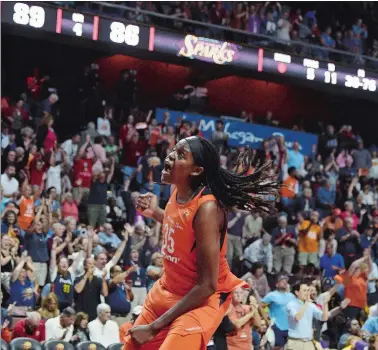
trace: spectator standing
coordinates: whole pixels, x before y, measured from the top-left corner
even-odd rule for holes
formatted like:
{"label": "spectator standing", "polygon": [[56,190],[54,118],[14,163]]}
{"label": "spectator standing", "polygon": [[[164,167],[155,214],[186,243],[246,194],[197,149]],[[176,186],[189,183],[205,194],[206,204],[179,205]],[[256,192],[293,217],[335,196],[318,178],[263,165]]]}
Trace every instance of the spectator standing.
{"label": "spectator standing", "polygon": [[216,123],[215,130],[212,134],[211,140],[213,144],[216,148],[221,155],[227,146],[228,136],[229,135],[224,132],[224,124],[223,120],[217,120]]}
{"label": "spectator standing", "polygon": [[130,287],[127,285],[126,280],[132,271],[131,267],[126,271],[123,272],[121,267],[118,265],[114,265],[110,270],[110,279],[108,283],[108,295],[105,300],[112,310],[112,318],[119,326],[126,322],[126,318],[130,311],[131,307],[131,302],[134,297]]}
{"label": "spectator standing", "polygon": [[24,251],[18,264],[13,271],[10,286],[10,298],[9,302],[12,303],[16,302],[17,306],[34,309],[36,300],[36,296],[35,295],[37,286],[35,284],[33,277],[29,277],[28,272],[33,269],[28,261],[27,251]]}
{"label": "spectator standing", "polygon": [[291,25],[288,19],[289,17],[289,13],[285,12],[282,17],[278,20],[277,25],[277,29],[276,34],[277,32],[277,38],[283,40],[282,43],[286,45],[290,42],[290,37]]}
{"label": "spectator standing", "polygon": [[230,350],[250,350],[252,342],[252,324],[260,324],[260,317],[258,311],[258,306],[256,300],[248,305],[242,305],[243,297],[244,293],[242,289],[238,288],[233,292],[232,303],[232,307],[229,316],[230,321],[233,323],[236,332],[227,335],[227,348]]}
{"label": "spectator standing", "polygon": [[146,270],[140,265],[139,258],[139,252],[135,249],[131,249],[130,256],[130,262],[128,265],[129,271],[128,280],[130,280],[132,284],[132,293],[134,297],[133,302],[132,300],[131,307],[133,308],[138,305],[142,305],[143,304],[147,294],[147,279]]}
{"label": "spectator standing", "polygon": [[320,269],[323,270],[323,276],[326,277],[332,278],[345,269],[344,259],[341,255],[337,253],[335,255],[333,244],[329,241],[326,245],[326,254],[323,255],[320,260]]}
{"label": "spectator standing", "polygon": [[97,317],[94,321],[89,322],[88,327],[90,338],[90,340],[101,344],[106,348],[110,345],[116,343],[120,343],[119,332],[119,328],[116,322],[110,320],[111,314],[111,310],[109,305],[103,303],[97,306]]}
{"label": "spectator standing", "polygon": [[354,261],[346,271],[334,277],[337,282],[344,285],[344,289],[345,297],[351,300],[348,307],[344,310],[345,316],[351,319],[359,318],[362,310],[368,305],[367,300],[368,289],[367,282],[367,278],[370,273],[372,267],[371,263],[370,250],[368,249],[364,251],[364,257]]}
{"label": "spectator standing", "polygon": [[104,110],[104,116],[102,117],[98,117],[97,120],[97,131],[100,135],[105,137],[106,138],[110,137],[111,135],[111,121],[113,117],[113,109],[108,107],[107,106]]}
{"label": "spectator standing", "polygon": [[345,219],[344,223],[344,227],[340,229],[337,233],[336,238],[338,242],[338,253],[344,256],[345,262],[346,267],[349,267],[353,261],[354,261],[361,255],[360,237],[359,233],[353,229],[353,219],[349,217]]}
{"label": "spectator standing", "polygon": [[241,279],[249,283],[249,285],[253,287],[260,297],[262,298],[270,292],[270,288],[268,282],[266,274],[264,272],[264,266],[266,265],[259,263],[255,263],[252,267],[250,272],[247,272],[243,277],[242,275]]}
{"label": "spectator standing", "polygon": [[322,310],[313,303],[310,302],[309,285],[299,282],[292,288],[296,298],[288,303],[287,308],[287,312],[289,321],[288,340],[285,348],[289,350],[310,350],[314,349],[313,338],[313,320],[316,319],[323,322],[328,320],[328,306],[329,296],[325,300],[323,310]]}
{"label": "spectator standing", "polygon": [[295,248],[297,244],[297,234],[295,228],[287,225],[287,218],[285,215],[281,215],[278,219],[278,227],[272,231],[273,249],[273,267],[276,272],[280,273],[281,271],[288,274],[292,274],[292,268],[294,263],[295,255]]}
{"label": "spectator standing", "polygon": [[163,261],[163,257],[160,252],[156,252],[152,254],[151,259],[151,265],[148,266],[146,271],[148,279],[147,284],[147,293],[151,289],[154,283],[162,276],[164,272]]}
{"label": "spectator standing", "polygon": [[315,267],[319,267],[319,259],[318,255],[319,247],[319,242],[322,237],[322,230],[319,224],[319,215],[317,211],[313,211],[311,214],[310,220],[304,220],[299,228],[298,251],[298,262],[302,269],[309,264],[313,264]]}
{"label": "spectator standing", "polygon": [[57,316],[46,321],[45,325],[46,329],[46,341],[53,340],[62,340],[67,342],[71,341],[73,333],[73,329],[74,329],[73,325],[75,321],[76,314],[75,310],[71,307],[67,307],[62,311],[61,315]]}
{"label": "spectator standing", "polygon": [[41,318],[40,314],[35,311],[27,313],[26,318],[17,322],[13,329],[12,335],[12,339],[21,338],[25,337],[33,339],[41,343],[45,342],[46,336],[45,323]]}
{"label": "spectator standing", "polygon": [[228,213],[228,231],[227,254],[227,258],[229,266],[232,267],[234,259],[238,259],[243,256],[242,244],[242,240],[241,242],[242,237],[243,229],[245,219],[245,215],[238,211],[239,210],[235,210]]}
{"label": "spectator standing", "polygon": [[77,153],[80,142],[80,136],[79,134],[75,134],[71,139],[69,139],[62,143],[61,147],[62,149],[65,153],[69,163],[72,166],[76,155]]}
{"label": "spectator standing", "polygon": [[18,222],[20,228],[25,231],[29,228],[33,221],[34,217],[34,200],[32,194],[32,190],[31,186],[27,185],[25,187],[24,185],[22,192],[23,192],[21,197],[19,201],[19,206],[20,208]]}
{"label": "spectator standing", "polygon": [[243,231],[242,242],[243,246],[249,245],[251,243],[256,239],[260,237],[263,230],[263,220],[259,213],[255,211],[253,211],[253,212],[247,215],[245,219],[245,222],[243,227]]}
{"label": "spectator standing", "polygon": [[57,136],[53,128],[52,128],[54,121],[51,115],[47,113],[46,113],[43,118],[41,127],[39,126],[36,138],[38,148],[43,148],[45,153],[46,154],[47,154],[53,150],[57,142]]}
{"label": "spectator standing", "polygon": [[84,312],[88,314],[90,320],[94,320],[96,317],[96,310],[98,305],[101,304],[101,300],[100,296],[108,297],[108,286],[106,281],[107,271],[105,270],[101,278],[94,276],[94,262],[92,258],[87,258],[84,263],[84,270],[85,272],[84,276],[75,279],[75,305],[77,312]]}
{"label": "spectator standing", "polygon": [[[50,266],[50,280],[52,284],[51,288],[57,296],[59,303],[59,307],[61,311],[67,307],[72,306],[73,302],[74,294],[74,276],[73,271],[75,268],[73,265],[69,267],[68,259],[63,255],[58,258],[57,257],[59,246],[59,242],[61,241],[59,237],[54,237],[51,251]],[[70,239],[66,237],[65,244],[68,245]]]}
{"label": "spectator standing", "polygon": [[93,174],[91,186],[87,203],[88,205],[88,219],[89,223],[92,227],[96,227],[102,225],[106,222],[106,216],[107,194],[108,186],[111,181],[113,177],[114,171],[114,157],[112,160],[111,167],[109,172],[102,171],[98,173]]}
{"label": "spectator standing", "polygon": [[49,258],[47,242],[47,237],[45,232],[43,232],[43,226],[41,223],[37,213],[37,217],[33,225],[30,230],[26,231],[24,238],[25,242],[25,248],[32,259],[35,267],[35,272],[34,270],[36,281],[40,287],[45,285],[48,271],[48,264]]}
{"label": "spectator standing", "polygon": [[358,175],[368,175],[370,167],[372,166],[371,155],[369,151],[370,150],[365,149],[364,146],[362,139],[358,139],[357,144],[357,149],[353,150],[352,154],[354,162],[354,164],[353,162],[354,168],[358,169],[361,173]]}
{"label": "spectator standing", "polygon": [[274,324],[272,328],[274,332],[275,336],[275,346],[279,347],[283,347],[286,343],[288,335],[289,324],[288,319],[288,314],[286,308],[287,304],[291,301],[295,299],[295,297],[292,293],[288,292],[288,277],[284,275],[278,275],[276,282],[276,290],[268,293],[261,301],[262,304],[269,307],[269,315],[272,320],[274,320]]}
{"label": "spectator standing", "polygon": [[301,176],[305,175],[304,174],[304,164],[305,164],[303,155],[300,151],[298,142],[294,142],[291,150],[288,150],[288,154],[287,165],[288,168],[294,167]]}

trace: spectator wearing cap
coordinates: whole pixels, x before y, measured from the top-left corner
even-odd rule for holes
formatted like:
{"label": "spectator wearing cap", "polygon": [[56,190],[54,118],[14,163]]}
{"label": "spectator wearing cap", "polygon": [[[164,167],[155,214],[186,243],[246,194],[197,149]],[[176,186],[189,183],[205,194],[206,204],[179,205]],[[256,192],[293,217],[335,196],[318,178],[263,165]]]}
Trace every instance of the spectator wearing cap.
{"label": "spectator wearing cap", "polygon": [[281,215],[278,219],[278,226],[272,231],[273,249],[273,267],[276,272],[280,273],[281,271],[291,275],[295,257],[295,248],[297,244],[297,234],[295,228],[287,225],[287,218],[285,215]]}
{"label": "spectator wearing cap", "polygon": [[275,336],[275,346],[279,347],[283,347],[286,343],[288,335],[288,330],[289,326],[288,319],[288,314],[286,309],[286,305],[291,301],[295,299],[294,295],[288,291],[289,286],[288,283],[288,277],[285,275],[278,275],[276,282],[276,290],[268,293],[261,301],[261,303],[269,308],[269,314],[270,318],[276,320],[272,328],[274,332]]}
{"label": "spectator wearing cap", "polygon": [[50,319],[46,321],[45,325],[46,329],[46,341],[53,340],[61,340],[69,342],[72,337],[74,328],[73,325],[75,321],[76,315],[75,310],[71,307],[66,307],[59,316]]}
{"label": "spectator wearing cap", "polygon": [[110,345],[116,343],[120,343],[119,332],[119,328],[116,322],[110,320],[111,314],[111,309],[109,305],[102,303],[97,306],[97,318],[88,324],[88,328],[91,341],[98,342],[106,348]]}
{"label": "spectator wearing cap", "polygon": [[130,287],[126,282],[126,280],[130,274],[134,270],[132,267],[125,271],[118,265],[114,265],[110,270],[110,279],[108,282],[108,295],[105,299],[107,304],[111,307],[112,311],[112,315],[111,317],[119,326],[126,322],[126,318],[130,311],[131,307],[131,303],[130,303],[133,299],[133,295],[132,291]]}
{"label": "spectator wearing cap", "polygon": [[333,244],[332,242],[328,242],[326,245],[326,253],[321,257],[320,262],[320,268],[323,272],[323,276],[332,278],[344,269],[345,269],[344,259],[341,255],[337,253],[335,255]]}
{"label": "spectator wearing cap", "polygon": [[46,333],[45,324],[41,317],[39,313],[35,311],[27,313],[26,318],[21,320],[17,322],[13,329],[12,335],[12,339],[21,338],[25,337],[30,338],[42,343],[46,340]]}
{"label": "spectator wearing cap", "polygon": [[324,322],[328,320],[328,302],[330,298],[329,293],[324,299],[323,311],[313,303],[311,302],[309,290],[310,289],[308,285],[298,281],[293,287],[293,293],[295,294],[296,298],[288,303],[286,308],[289,322],[287,349],[298,350],[310,350],[314,349],[313,338],[313,321],[318,320]]}
{"label": "spectator wearing cap", "polygon": [[119,327],[119,337],[121,342],[123,343],[127,333],[133,326],[136,320],[141,313],[143,308],[141,305],[138,305],[134,307],[132,311],[132,316],[130,321],[125,323]]}

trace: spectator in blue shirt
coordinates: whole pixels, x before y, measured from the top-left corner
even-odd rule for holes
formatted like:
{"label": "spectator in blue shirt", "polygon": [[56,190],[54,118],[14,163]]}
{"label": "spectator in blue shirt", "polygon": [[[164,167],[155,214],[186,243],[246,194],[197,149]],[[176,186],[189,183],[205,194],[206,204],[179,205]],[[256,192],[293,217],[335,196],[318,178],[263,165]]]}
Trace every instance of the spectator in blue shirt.
{"label": "spectator in blue shirt", "polygon": [[300,153],[299,146],[298,142],[294,142],[291,150],[288,151],[288,157],[287,164],[288,168],[292,167],[296,168],[300,175],[303,175],[304,165],[304,158],[303,154]]}
{"label": "spectator in blue shirt", "polygon": [[305,349],[311,347],[306,347],[306,342],[313,346],[312,342],[313,336],[313,320],[316,319],[324,322],[328,320],[328,303],[330,298],[330,294],[326,294],[322,311],[318,306],[311,302],[310,295],[310,289],[308,285],[300,282],[297,282],[293,287],[293,292],[297,298],[288,303],[286,308],[289,322],[288,335],[289,339],[286,345],[288,349]]}
{"label": "spectator in blue shirt", "polygon": [[320,267],[322,271],[323,269],[323,276],[326,277],[332,278],[340,272],[340,270],[341,270],[345,269],[344,258],[339,254],[334,254],[334,249],[333,244],[332,242],[328,242],[326,246],[326,253],[321,257],[320,262]]}
{"label": "spectator in blue shirt", "polygon": [[271,319],[274,320],[274,324],[272,328],[274,332],[275,336],[275,346],[279,347],[283,347],[286,343],[288,335],[288,315],[286,309],[286,305],[291,301],[295,299],[295,297],[292,293],[288,292],[288,277],[284,275],[279,275],[277,279],[276,286],[277,290],[269,293],[260,301],[269,307],[269,314]]}
{"label": "spectator in blue shirt", "polygon": [[330,181],[328,180],[324,180],[323,185],[318,188],[317,193],[317,198],[318,204],[323,213],[322,217],[324,217],[328,215],[335,204],[336,196],[336,192],[332,189],[332,185]]}
{"label": "spectator in blue shirt", "polygon": [[[332,30],[331,27],[327,27],[324,33],[322,33],[320,40],[323,47],[334,49],[336,45],[336,44],[335,40],[331,37]],[[328,58],[329,56],[329,51],[327,50],[323,50],[323,58]]]}
{"label": "spectator in blue shirt", "polygon": [[358,40],[360,51],[360,53],[363,53],[363,41],[367,39],[368,35],[368,32],[366,27],[363,23],[362,19],[357,19],[356,23],[352,26],[352,30],[354,37]]}
{"label": "spectator in blue shirt", "polygon": [[116,248],[116,249],[120,246],[122,242],[117,235],[113,232],[113,228],[111,224],[107,223],[103,225],[104,228],[104,232],[100,232],[98,236],[99,236],[99,240],[100,244],[104,246],[107,245],[111,245],[112,248]]}
{"label": "spectator in blue shirt", "polygon": [[121,267],[118,265],[114,265],[110,270],[110,275],[111,279],[108,281],[108,295],[105,300],[107,304],[111,307],[112,312],[112,316],[116,317],[115,321],[120,325],[126,322],[126,317],[129,313],[131,308],[131,301],[133,297],[131,290],[131,287],[127,285],[126,280],[127,276],[132,272],[131,268],[123,272]]}
{"label": "spectator in blue shirt", "polygon": [[371,335],[378,333],[378,317],[369,317],[368,319],[362,327],[362,331],[363,330],[367,332]]}

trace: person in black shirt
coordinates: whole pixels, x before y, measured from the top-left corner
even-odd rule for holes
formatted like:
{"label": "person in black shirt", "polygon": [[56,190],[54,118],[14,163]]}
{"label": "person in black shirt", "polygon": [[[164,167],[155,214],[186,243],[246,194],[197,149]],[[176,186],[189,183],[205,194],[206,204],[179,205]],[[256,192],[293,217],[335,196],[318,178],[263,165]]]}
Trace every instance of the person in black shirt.
{"label": "person in black shirt", "polygon": [[87,258],[84,264],[85,274],[81,277],[75,278],[75,303],[77,312],[83,312],[87,313],[89,317],[89,322],[97,318],[97,305],[101,303],[100,296],[108,297],[108,287],[106,279],[107,274],[107,270],[105,270],[101,278],[94,276],[94,262],[93,258]]}

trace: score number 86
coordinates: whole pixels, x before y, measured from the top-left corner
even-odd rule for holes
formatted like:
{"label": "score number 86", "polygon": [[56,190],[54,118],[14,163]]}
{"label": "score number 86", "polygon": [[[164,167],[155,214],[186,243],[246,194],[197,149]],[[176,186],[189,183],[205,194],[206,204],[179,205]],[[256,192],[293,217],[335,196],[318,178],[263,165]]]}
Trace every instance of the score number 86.
{"label": "score number 86", "polygon": [[110,40],[115,43],[119,43],[120,44],[125,43],[130,46],[136,46],[139,44],[140,38],[139,36],[140,30],[139,26],[134,25],[130,24],[126,25],[120,22],[112,22],[110,26]]}

